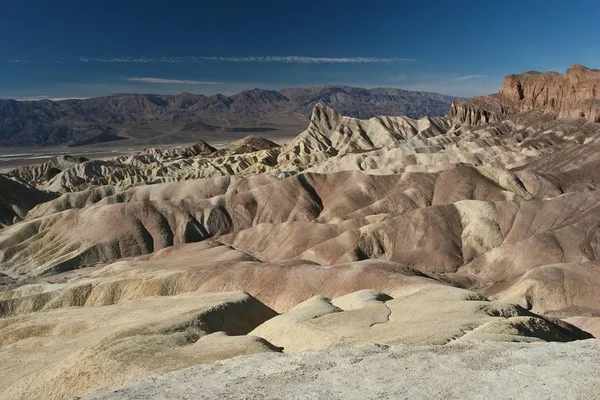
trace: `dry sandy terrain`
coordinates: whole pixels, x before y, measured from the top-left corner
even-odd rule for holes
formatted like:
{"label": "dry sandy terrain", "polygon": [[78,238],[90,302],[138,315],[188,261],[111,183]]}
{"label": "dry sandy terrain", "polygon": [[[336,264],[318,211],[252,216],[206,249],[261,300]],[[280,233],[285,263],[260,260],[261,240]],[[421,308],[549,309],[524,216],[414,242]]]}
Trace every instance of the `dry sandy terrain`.
{"label": "dry sandy terrain", "polygon": [[271,354],[241,357],[213,364],[194,367],[91,396],[88,399],[107,400],[159,399],[164,400],[187,399],[272,399],[291,398],[314,399],[502,399],[596,399],[600,390],[600,344],[596,339],[566,344],[541,344],[529,345],[509,343],[469,343],[440,346],[369,346],[342,350],[305,352],[291,355]]}

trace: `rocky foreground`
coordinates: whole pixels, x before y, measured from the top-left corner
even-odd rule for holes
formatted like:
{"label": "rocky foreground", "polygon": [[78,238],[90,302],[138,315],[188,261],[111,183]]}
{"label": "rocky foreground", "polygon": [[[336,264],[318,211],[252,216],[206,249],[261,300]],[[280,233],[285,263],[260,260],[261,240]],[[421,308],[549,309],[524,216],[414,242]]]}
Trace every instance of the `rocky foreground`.
{"label": "rocky foreground", "polygon": [[92,395],[88,399],[103,400],[162,399],[166,400],[191,399],[272,399],[291,398],[314,399],[512,399],[596,399],[600,390],[600,343],[597,339],[566,344],[551,344],[529,345],[506,343],[467,343],[442,346],[384,346],[370,345],[363,347],[329,351],[316,351],[290,355],[274,354],[241,357],[213,364],[198,366],[138,382],[121,388]]}
{"label": "rocky foreground", "polygon": [[[258,137],[249,137],[218,150],[206,143],[179,149],[152,148],[134,155],[102,161],[63,156],[38,166],[20,168],[0,177],[0,296],[0,398],[17,399],[81,396],[150,377],[163,377],[100,396],[199,397],[208,386],[207,397],[266,394],[277,398],[277,391],[299,397],[349,397],[347,382],[355,373],[365,378],[364,390],[390,381],[407,366],[407,386],[389,386],[383,397],[409,396],[422,389],[414,374],[439,375],[430,396],[456,395],[478,383],[505,388],[498,397],[543,391],[561,397],[571,389],[584,398],[590,393],[583,383],[598,378],[595,340],[559,345],[545,342],[572,342],[600,335],[600,133],[597,106],[600,71],[574,65],[566,74],[530,73],[508,77],[500,93],[454,103],[447,116],[434,118],[378,117],[365,120],[343,116],[325,105],[315,106],[308,128],[283,146]],[[274,383],[269,371],[296,360],[300,366]],[[171,371],[254,353],[268,353],[165,375]],[[527,383],[521,373],[534,364],[548,375]],[[499,371],[480,375],[464,362],[472,355],[484,371]],[[326,380],[319,386],[301,383],[307,376]],[[347,357],[366,360],[348,365],[331,359]],[[230,378],[217,381],[234,365],[240,366]],[[346,349],[373,343],[381,346],[354,350]],[[331,365],[322,373],[313,369],[316,364]],[[451,376],[462,384],[447,390]],[[570,382],[561,393],[554,382]],[[172,389],[172,379],[189,382]],[[566,362],[568,372],[554,365]],[[391,347],[401,345],[434,347]]]}

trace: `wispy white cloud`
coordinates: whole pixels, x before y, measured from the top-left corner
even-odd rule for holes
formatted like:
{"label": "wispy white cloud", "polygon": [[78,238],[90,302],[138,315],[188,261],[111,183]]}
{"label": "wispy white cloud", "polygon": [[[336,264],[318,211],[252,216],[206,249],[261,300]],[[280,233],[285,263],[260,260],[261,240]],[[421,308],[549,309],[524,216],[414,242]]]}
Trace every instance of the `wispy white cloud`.
{"label": "wispy white cloud", "polygon": [[45,96],[41,95],[43,96],[36,96],[20,97],[16,98],[16,100],[21,101],[38,101],[47,100],[53,101],[74,100],[81,100],[89,98],[87,97],[57,97]]}
{"label": "wispy white cloud", "polygon": [[453,81],[461,81],[486,77],[486,75],[467,75],[469,76],[464,76],[453,79]]}
{"label": "wispy white cloud", "polygon": [[79,61],[88,63],[92,62],[109,63],[190,63],[213,62],[228,62],[251,63],[300,63],[304,64],[323,63],[391,63],[412,62],[417,60],[410,58],[390,58],[368,57],[317,57],[295,56],[259,56],[237,57],[223,57],[189,56],[187,57],[110,57],[106,58],[88,57],[80,57]]}
{"label": "wispy white cloud", "polygon": [[87,63],[97,62],[100,63],[169,63],[169,62],[173,63],[178,62],[175,58],[159,58],[135,57],[116,57],[102,58],[84,57],[80,57],[79,61]]}
{"label": "wispy white cloud", "polygon": [[151,77],[134,77],[130,78],[126,78],[128,81],[137,82],[159,84],[181,84],[202,85],[210,85],[221,84],[222,82],[203,81],[187,80],[170,79]]}
{"label": "wispy white cloud", "polygon": [[51,58],[31,58],[9,59],[3,59],[2,62],[14,63],[15,64],[38,63],[63,63],[67,62],[67,59],[62,57],[55,57]]}
{"label": "wispy white cloud", "polygon": [[414,59],[404,58],[390,58],[368,57],[343,57],[339,58],[331,57],[317,57],[295,56],[254,56],[250,57],[203,57],[203,59],[210,61],[240,62],[281,63],[384,63],[407,62],[415,61]]}

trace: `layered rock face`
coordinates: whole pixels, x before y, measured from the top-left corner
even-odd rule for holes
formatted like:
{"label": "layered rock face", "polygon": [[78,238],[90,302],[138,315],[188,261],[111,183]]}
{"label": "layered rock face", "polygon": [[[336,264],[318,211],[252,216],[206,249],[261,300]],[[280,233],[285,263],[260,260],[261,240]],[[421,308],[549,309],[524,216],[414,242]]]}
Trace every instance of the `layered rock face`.
{"label": "layered rock face", "polygon": [[522,111],[540,108],[544,108],[550,111],[558,113],[559,117],[570,118],[584,118],[592,122],[600,122],[600,70],[590,69],[580,65],[574,65],[563,75],[552,72],[545,73],[529,72],[518,75],[511,75],[506,78],[500,94],[517,103]]}
{"label": "layered rock face", "polygon": [[560,118],[582,118],[590,122],[600,122],[600,70],[592,69],[575,64],[563,74],[552,72],[544,73],[533,71],[507,76],[501,89],[497,95],[478,97],[469,102],[460,102],[454,103],[449,114],[454,120],[471,125],[485,124],[502,120],[507,116],[526,111],[535,110],[542,110],[555,114]]}
{"label": "layered rock face", "polygon": [[[15,169],[0,179],[0,259],[0,398],[70,398],[148,377],[164,383],[166,371],[257,352],[257,359],[277,360],[277,353],[328,352],[364,344],[441,346],[424,350],[429,355],[471,345],[475,355],[484,342],[528,342],[527,347],[512,347],[516,353],[545,354],[538,362],[548,363],[548,342],[576,341],[599,333],[600,310],[600,125],[588,110],[580,117],[580,104],[595,103],[595,71],[574,66],[566,75],[529,73],[509,77],[501,93],[455,103],[446,117],[413,118],[381,116],[363,119],[346,116],[321,103],[314,107],[307,129],[282,146],[254,135],[218,150],[204,142],[186,148],[154,149],[101,161],[62,156],[38,166]],[[587,356],[594,345],[563,347]],[[581,368],[586,380],[598,370]],[[265,360],[266,371],[281,369]]]}

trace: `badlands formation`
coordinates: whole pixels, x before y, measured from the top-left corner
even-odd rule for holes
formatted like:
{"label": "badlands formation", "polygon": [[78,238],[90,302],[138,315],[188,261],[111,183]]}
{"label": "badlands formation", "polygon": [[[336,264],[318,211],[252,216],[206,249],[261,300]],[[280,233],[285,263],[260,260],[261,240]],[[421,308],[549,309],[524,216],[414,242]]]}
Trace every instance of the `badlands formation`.
{"label": "badlands formation", "polygon": [[103,161],[63,156],[40,165],[20,168],[0,176],[0,320],[0,399],[63,398],[90,395],[94,398],[130,398],[339,397],[461,397],[478,387],[493,387],[498,398],[539,393],[557,397],[593,398],[599,374],[598,343],[593,338],[600,330],[600,72],[575,65],[564,74],[531,72],[507,77],[500,93],[454,103],[445,118],[376,117],[364,120],[343,116],[325,105],[315,106],[308,128],[282,147],[261,137],[248,137],[219,150],[203,142],[187,148],[150,148],[138,154]]}

